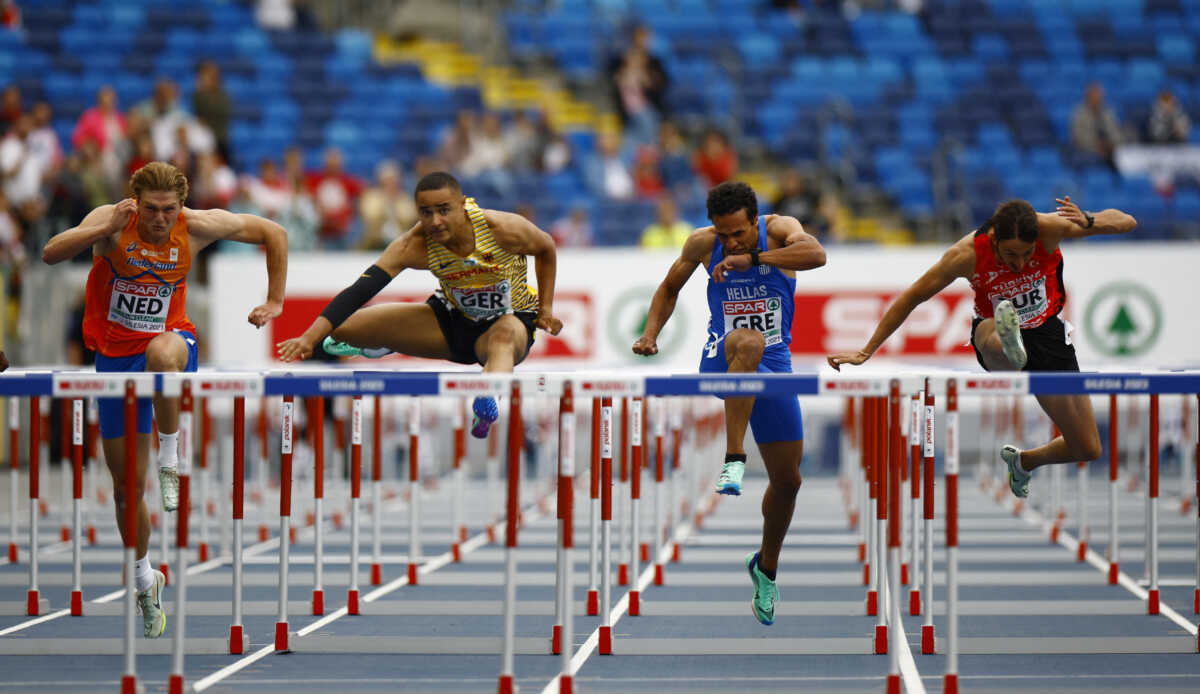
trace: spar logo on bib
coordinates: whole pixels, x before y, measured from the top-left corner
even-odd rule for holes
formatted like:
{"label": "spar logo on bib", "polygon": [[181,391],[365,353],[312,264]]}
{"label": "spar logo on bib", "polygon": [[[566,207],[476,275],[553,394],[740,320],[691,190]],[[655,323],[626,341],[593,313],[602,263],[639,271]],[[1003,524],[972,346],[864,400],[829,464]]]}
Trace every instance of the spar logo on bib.
{"label": "spar logo on bib", "polygon": [[726,334],[736,329],[743,328],[754,330],[763,334],[768,347],[782,342],[782,303],[780,297],[768,297],[759,299],[726,301],[722,304]]}
{"label": "spar logo on bib", "polygon": [[136,332],[159,333],[164,332],[172,295],[174,291],[172,287],[154,284],[144,284],[121,279],[116,279],[113,284],[108,320],[116,323]]}

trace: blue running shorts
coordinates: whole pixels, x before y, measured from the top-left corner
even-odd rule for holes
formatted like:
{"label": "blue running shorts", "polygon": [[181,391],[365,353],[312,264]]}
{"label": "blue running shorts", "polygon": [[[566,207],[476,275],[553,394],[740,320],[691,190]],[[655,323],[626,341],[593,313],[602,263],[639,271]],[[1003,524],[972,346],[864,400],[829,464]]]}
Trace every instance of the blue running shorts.
{"label": "blue running shorts", "polygon": [[[797,396],[776,396],[768,397],[758,396],[750,416],[750,427],[756,442],[760,444],[782,441],[803,441],[802,416]],[[700,373],[726,373],[728,369],[725,352],[724,335],[706,344],[703,352],[699,369]],[[783,350],[775,351],[767,350],[764,354],[757,369],[757,373],[791,373],[790,354]]]}
{"label": "blue running shorts", "polygon": [[[118,438],[124,436],[124,412],[123,399],[118,397],[98,398],[100,436],[105,439]],[[144,353],[120,357],[109,357],[97,352],[95,365],[97,372],[144,372],[146,365],[146,358]],[[138,398],[137,432],[144,434],[151,433],[153,418],[151,398]],[[189,332],[175,331],[184,339],[188,350],[188,358],[184,372],[196,372],[198,368],[198,342],[196,336]]]}

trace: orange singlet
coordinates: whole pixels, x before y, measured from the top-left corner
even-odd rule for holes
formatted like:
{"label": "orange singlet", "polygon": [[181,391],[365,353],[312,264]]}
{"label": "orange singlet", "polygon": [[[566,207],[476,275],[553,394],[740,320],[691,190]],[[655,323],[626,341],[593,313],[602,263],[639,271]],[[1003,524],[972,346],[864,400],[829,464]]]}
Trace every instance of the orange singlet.
{"label": "orange singlet", "polygon": [[164,244],[147,244],[138,235],[138,214],[133,215],[121,233],[114,249],[102,256],[95,256],[86,287],[86,300],[83,327],[85,346],[106,356],[119,357],[140,354],[155,336],[168,330],[180,330],[196,334],[196,329],[186,314],[186,277],[191,265],[190,244],[185,216],[181,211]]}

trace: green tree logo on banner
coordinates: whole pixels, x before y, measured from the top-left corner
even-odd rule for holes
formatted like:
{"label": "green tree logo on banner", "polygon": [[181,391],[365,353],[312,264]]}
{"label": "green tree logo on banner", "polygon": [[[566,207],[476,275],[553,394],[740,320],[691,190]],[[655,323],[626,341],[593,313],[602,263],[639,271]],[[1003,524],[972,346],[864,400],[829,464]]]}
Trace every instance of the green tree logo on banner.
{"label": "green tree logo on banner", "polygon": [[1150,350],[1156,343],[1162,328],[1162,316],[1159,301],[1152,291],[1144,286],[1133,282],[1123,281],[1102,286],[1092,297],[1085,308],[1084,325],[1086,334],[1093,347],[1106,355],[1119,358],[1136,357]]}
{"label": "green tree logo on banner", "polygon": [[[666,358],[680,347],[686,332],[686,312],[677,308],[657,338],[659,354],[651,357],[644,357],[633,354],[631,347],[641,335],[647,322],[648,312],[656,287],[650,286],[629,288],[619,295],[608,310],[606,320],[607,334],[614,349],[628,361],[636,362]],[[697,345],[697,354],[701,345]]]}

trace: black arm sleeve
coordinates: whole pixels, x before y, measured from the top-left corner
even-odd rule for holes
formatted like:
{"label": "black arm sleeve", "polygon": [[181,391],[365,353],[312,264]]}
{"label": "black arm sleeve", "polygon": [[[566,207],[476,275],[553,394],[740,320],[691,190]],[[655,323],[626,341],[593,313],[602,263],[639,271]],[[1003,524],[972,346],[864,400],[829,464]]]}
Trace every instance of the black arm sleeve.
{"label": "black arm sleeve", "polygon": [[320,315],[324,317],[336,328],[352,314],[370,300],[390,282],[392,278],[388,273],[376,265],[372,265],[351,285],[338,294],[325,308]]}

